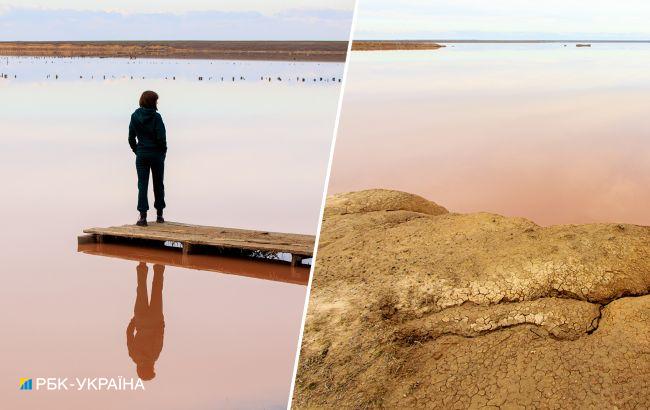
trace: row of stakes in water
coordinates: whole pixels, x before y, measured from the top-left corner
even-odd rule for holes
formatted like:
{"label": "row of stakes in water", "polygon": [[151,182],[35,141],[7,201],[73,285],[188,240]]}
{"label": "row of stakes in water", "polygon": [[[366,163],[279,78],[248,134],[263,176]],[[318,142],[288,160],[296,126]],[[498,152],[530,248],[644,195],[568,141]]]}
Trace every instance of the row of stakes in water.
{"label": "row of stakes in water", "polygon": [[[312,78],[313,82],[341,82],[341,78],[332,77],[331,79],[322,77],[317,78]],[[296,82],[308,82],[308,79],[301,77],[296,77]],[[272,82],[272,77],[263,77],[263,76],[259,78],[262,81],[268,80],[268,82]],[[52,78],[59,79],[59,75],[57,74],[53,76],[49,74],[45,77],[48,79]],[[0,73],[0,77],[5,79],[9,78],[9,74]],[[198,81],[204,81],[205,77],[201,76],[198,76]],[[240,81],[244,81],[247,79],[241,75],[239,78]],[[277,77],[276,80],[282,83],[283,79],[280,77]],[[236,81],[236,77],[232,76],[232,82]],[[103,75],[102,79],[107,79],[107,75]],[[208,77],[208,81],[212,81],[213,77]],[[116,76],[109,76],[111,78],[115,80]],[[220,77],[220,81],[224,81],[224,77]],[[175,75],[170,79],[176,80]],[[79,76],[80,80],[84,78],[83,76]],[[17,74],[12,77],[17,79]],[[130,79],[134,79],[134,76],[130,76]],[[164,77],[166,81],[170,77]],[[94,79],[94,75],[89,78]],[[125,78],[128,76],[124,76],[121,78]],[[145,79],[144,75],[141,79]],[[214,77],[215,80],[218,78]],[[290,81],[292,79],[287,79]]]}

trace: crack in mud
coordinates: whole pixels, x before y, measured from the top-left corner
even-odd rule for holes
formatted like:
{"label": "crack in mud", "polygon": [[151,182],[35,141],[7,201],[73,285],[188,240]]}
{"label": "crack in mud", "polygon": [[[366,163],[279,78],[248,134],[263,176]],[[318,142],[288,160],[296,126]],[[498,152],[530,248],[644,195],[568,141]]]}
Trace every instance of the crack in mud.
{"label": "crack in mud", "polygon": [[[518,323],[499,325],[493,329],[477,330],[466,328],[455,331],[442,331],[436,334],[434,329],[420,333],[414,332],[403,332],[403,329],[397,330],[393,336],[393,341],[398,344],[404,346],[408,346],[435,341],[440,338],[447,336],[461,337],[467,339],[471,339],[481,337],[489,334],[514,328],[527,326],[542,330],[542,334],[532,331],[539,337],[545,337],[559,341],[566,340],[575,340],[575,338],[567,337],[561,337],[550,332],[545,325],[527,321]],[[589,302],[579,298],[559,297],[557,299],[569,300],[579,302],[584,302],[598,307],[598,313],[589,320],[589,326],[580,337],[591,335],[598,330],[603,315],[603,311],[612,303],[617,300],[631,298],[637,298],[649,295],[650,292],[638,295],[626,295],[615,298],[604,304]],[[433,315],[440,315],[451,309],[471,306],[477,308],[483,308],[487,310],[485,314],[489,319],[490,315],[490,308],[501,306],[512,305],[515,307],[523,302],[509,302],[490,305],[477,305],[470,301],[467,301],[460,305],[444,309],[437,312],[433,312],[421,318],[407,320],[403,322],[403,326],[408,326],[411,321],[421,321]],[[394,318],[400,314],[398,313],[386,320],[395,320],[399,322],[401,320]],[[533,302],[548,299],[546,298],[540,298],[525,302]],[[382,309],[386,309],[385,305]]]}
{"label": "crack in mud", "polygon": [[541,227],[528,220],[485,213],[456,214],[414,195],[383,189],[329,196],[324,214],[321,235],[295,388],[294,406],[298,408],[338,407],[435,408],[480,408],[500,406],[511,408],[650,408],[650,362],[644,359],[650,350],[650,227],[603,223]]}

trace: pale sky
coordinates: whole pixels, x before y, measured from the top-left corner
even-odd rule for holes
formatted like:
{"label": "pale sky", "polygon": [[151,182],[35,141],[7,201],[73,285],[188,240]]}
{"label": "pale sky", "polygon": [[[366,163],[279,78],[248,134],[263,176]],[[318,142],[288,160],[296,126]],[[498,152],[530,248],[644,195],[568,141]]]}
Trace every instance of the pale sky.
{"label": "pale sky", "polygon": [[57,9],[89,10],[100,11],[115,11],[127,13],[144,12],[157,12],[161,13],[174,12],[182,12],[202,10],[235,11],[256,11],[262,13],[274,13],[289,9],[334,9],[351,10],[354,3],[350,0],[311,0],[307,1],[293,0],[156,0],[143,1],[139,0],[29,0],[12,1],[0,0],[0,5],[19,7]]}
{"label": "pale sky", "polygon": [[354,5],[354,0],[179,0],[98,0],[28,0],[14,1],[0,0],[0,41],[39,40],[348,40]]}
{"label": "pale sky", "polygon": [[650,1],[641,0],[458,0],[360,0],[355,32],[356,39],[558,39],[624,39],[645,40],[650,39]]}

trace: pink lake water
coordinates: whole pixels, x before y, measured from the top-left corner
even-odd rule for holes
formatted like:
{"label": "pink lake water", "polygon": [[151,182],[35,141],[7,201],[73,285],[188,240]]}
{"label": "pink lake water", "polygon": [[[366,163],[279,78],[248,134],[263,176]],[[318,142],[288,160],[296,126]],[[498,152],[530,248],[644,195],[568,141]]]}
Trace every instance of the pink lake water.
{"label": "pink lake water", "polygon": [[[138,261],[77,253],[77,237],[85,227],[134,223],[137,218],[134,158],[127,144],[128,121],[142,91],[151,88],[160,94],[159,108],[167,127],[169,151],[166,162],[167,219],[196,224],[315,234],[340,88],[336,81],[276,81],[277,77],[340,78],[344,65],[328,63],[228,62],[157,60],[140,60],[138,69],[116,59],[49,59],[3,58],[0,71],[10,75],[0,81],[2,140],[0,163],[3,226],[0,301],[0,326],[4,330],[0,343],[0,408],[112,409],[117,408],[165,409],[252,408],[286,408],[306,290],[304,284],[269,280],[282,274],[284,267],[260,274],[240,269],[237,275],[167,265],[162,294],[165,326],[163,348],[155,364],[156,377],[144,383],[145,391],[19,391],[19,378],[43,378],[137,378],[136,367],[128,352],[126,330],[135,308]],[[215,78],[240,74],[247,79],[221,82]],[[148,293],[152,292],[153,265],[148,263]],[[215,77],[210,81],[197,81],[197,74]],[[146,77],[130,79],[131,72]],[[259,79],[272,74],[274,81]],[[56,72],[60,78],[46,77]]]}
{"label": "pink lake water", "polygon": [[511,216],[525,217],[543,225],[600,222],[619,222],[650,225],[650,122],[647,117],[650,103],[650,44],[594,44],[592,48],[577,48],[573,45],[553,44],[450,44],[447,48],[431,51],[354,52],[351,56],[328,193],[383,187],[419,194],[456,212],[486,211]]}

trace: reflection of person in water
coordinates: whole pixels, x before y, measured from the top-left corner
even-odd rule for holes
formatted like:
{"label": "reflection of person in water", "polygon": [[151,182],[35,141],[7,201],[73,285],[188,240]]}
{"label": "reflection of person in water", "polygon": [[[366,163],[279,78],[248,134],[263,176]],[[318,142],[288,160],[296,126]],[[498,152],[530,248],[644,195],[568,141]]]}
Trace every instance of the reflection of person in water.
{"label": "reflection of person in water", "polygon": [[143,380],[150,380],[155,377],[154,364],[161,352],[163,346],[164,328],[164,320],[162,306],[163,277],[165,266],[157,264],[153,266],[154,275],[152,288],[151,301],[149,302],[147,287],[147,279],[148,267],[143,261],[137,267],[137,293],[134,311],[134,316],[127,328],[127,343],[129,355],[137,365],[138,376]]}

